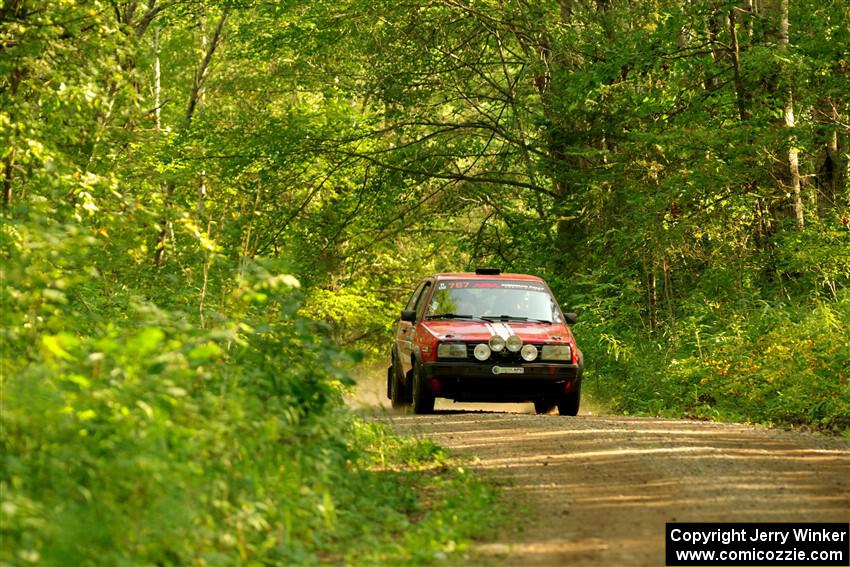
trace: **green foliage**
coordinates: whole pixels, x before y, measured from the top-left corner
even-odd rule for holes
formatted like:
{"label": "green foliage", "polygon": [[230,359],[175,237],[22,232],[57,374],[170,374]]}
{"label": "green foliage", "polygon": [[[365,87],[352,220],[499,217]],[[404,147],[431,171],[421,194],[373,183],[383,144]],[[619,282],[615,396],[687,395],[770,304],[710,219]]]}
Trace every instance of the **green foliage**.
{"label": "green foliage", "polygon": [[92,260],[92,235],[69,226],[48,233],[32,231],[28,223],[6,223],[2,232],[13,255],[5,259],[2,442],[2,561],[58,565],[213,564],[279,563],[313,564],[332,555],[356,563],[367,559],[429,563],[435,551],[462,550],[465,539],[480,532],[493,501],[491,490],[458,470],[452,460],[432,443],[397,439],[380,428],[357,421],[341,406],[342,385],[350,381],[340,369],[351,361],[327,341],[315,324],[297,316],[298,280],[258,264],[247,266],[211,327],[202,330],[184,314],[131,298],[126,311],[112,311],[110,317],[92,319],[86,314],[103,280],[96,274],[73,275],[84,259]]}
{"label": "green foliage", "polygon": [[[116,3],[33,0],[0,6],[0,317],[2,321],[2,561],[13,563],[211,564],[351,562],[426,563],[482,526],[492,495],[432,444],[406,444],[356,420],[342,408],[343,369],[361,356],[386,357],[398,311],[422,274],[490,265],[547,276],[566,309],[580,311],[579,335],[592,391],[624,411],[846,429],[850,266],[848,11],[843,2],[754,4],[755,13],[710,2],[439,2],[418,6],[387,2],[235,3],[134,1]],[[801,183],[791,173],[796,152]]]}
{"label": "green foliage", "polygon": [[764,303],[746,316],[734,315],[730,321],[716,305],[701,317],[679,322],[679,332],[662,340],[649,340],[638,335],[624,335],[616,323],[580,324],[577,331],[584,338],[585,356],[588,362],[589,393],[625,413],[673,416],[684,415],[701,419],[749,421],[785,426],[810,426],[820,430],[839,433],[850,428],[850,364],[848,359],[850,303],[845,291],[838,301],[798,305]]}
{"label": "green foliage", "polygon": [[336,290],[326,289],[315,289],[310,292],[302,312],[306,317],[327,322],[333,333],[335,342],[349,348],[357,348],[367,354],[374,356],[384,356],[386,348],[386,337],[392,334],[399,309],[396,304],[387,300],[385,295],[373,288],[375,281],[361,280],[347,283]]}
{"label": "green foliage", "polygon": [[845,293],[844,298],[834,304],[822,303],[800,308],[768,309],[751,325],[756,332],[721,345],[706,364],[710,372],[701,382],[701,386],[706,386],[709,394],[716,390],[724,402],[717,404],[720,411],[771,423],[797,425],[811,424],[815,427],[836,431],[850,428],[850,332],[850,303]]}
{"label": "green foliage", "polygon": [[[468,551],[471,538],[491,536],[493,530],[505,520],[496,504],[496,493],[493,487],[477,478],[466,469],[464,460],[449,455],[445,450],[426,439],[403,438],[390,434],[385,426],[373,423],[359,423],[357,436],[373,470],[382,471],[380,476],[373,475],[374,489],[369,502],[360,506],[350,526],[359,526],[358,542],[347,556],[346,564],[387,564],[426,565],[434,563],[436,559]],[[389,495],[389,502],[406,501],[408,517],[400,516],[385,504],[387,495],[380,496],[379,492],[399,489],[403,492]]]}
{"label": "green foliage", "polygon": [[[845,333],[828,323],[847,311],[842,299],[850,283],[850,176],[850,105],[847,66],[847,6],[837,2],[723,6],[711,2],[589,3],[503,3],[484,0],[417,7],[377,5],[366,8],[383,23],[375,29],[353,20],[349,32],[361,45],[352,50],[372,64],[358,62],[345,85],[353,95],[383,102],[383,121],[354,137],[337,136],[335,148],[430,188],[439,186],[441,208],[425,216],[460,234],[447,249],[456,269],[485,264],[546,276],[567,309],[581,312],[576,332],[601,396],[611,397],[622,411],[743,419],[841,430],[846,424]],[[788,347],[796,358],[764,355]],[[726,379],[724,363],[741,369]],[[406,235],[419,238],[412,226]]]}
{"label": "green foliage", "polygon": [[[84,231],[69,230],[44,236],[21,225],[4,226],[27,236],[5,274],[4,313],[13,317],[7,329],[3,382],[3,547],[6,561],[43,561],[49,564],[86,564],[185,563],[194,559],[238,563],[238,557],[299,553],[297,546],[285,543],[305,541],[323,520],[312,511],[326,490],[332,471],[345,468],[333,460],[345,459],[344,442],[338,439],[346,422],[331,409],[339,395],[332,383],[334,360],[317,339],[291,320],[271,323],[293,309],[286,289],[273,277],[258,278],[235,289],[231,308],[236,317],[210,330],[200,330],[176,312],[165,312],[148,303],[131,300],[128,310],[111,320],[85,321],[86,297],[100,277],[62,278],[61,268],[78,268],[92,237]],[[268,546],[269,532],[281,529],[287,539]],[[58,260],[61,267],[52,273],[36,269]],[[304,515],[288,526],[282,513]],[[289,370],[285,377],[277,374],[284,360]],[[267,319],[250,316],[261,308]]]}
{"label": "green foliage", "polygon": [[[371,256],[371,234],[384,230],[385,199],[374,191],[368,168],[351,160],[304,156],[304,139],[350,129],[356,112],[327,89],[300,97],[268,97],[268,91],[291,92],[297,82],[272,64],[261,66],[254,24],[266,18],[269,31],[283,15],[199,2],[104,4],[42,1],[0,6],[0,168],[3,196],[0,236],[0,388],[2,395],[0,450],[0,563],[62,565],[172,565],[317,564],[321,562],[430,562],[435,550],[450,551],[482,528],[492,506],[492,491],[457,468],[457,463],[429,443],[401,441],[356,419],[341,402],[356,347],[376,352],[401,295],[408,281],[394,275],[402,260],[387,253],[383,268]],[[368,264],[376,277],[367,283],[357,270]],[[379,175],[374,186],[391,183]]]}

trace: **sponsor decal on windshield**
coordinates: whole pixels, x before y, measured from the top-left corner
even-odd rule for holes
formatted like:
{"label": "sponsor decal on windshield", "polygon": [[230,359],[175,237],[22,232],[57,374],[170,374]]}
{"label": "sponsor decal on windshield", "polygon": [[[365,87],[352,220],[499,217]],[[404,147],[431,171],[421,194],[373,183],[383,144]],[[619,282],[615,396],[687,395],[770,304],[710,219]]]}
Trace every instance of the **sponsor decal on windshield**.
{"label": "sponsor decal on windshield", "polygon": [[498,288],[545,292],[546,290],[545,286],[539,282],[515,280],[510,280],[506,281],[500,280],[459,280],[455,281],[438,282],[436,290],[476,288]]}

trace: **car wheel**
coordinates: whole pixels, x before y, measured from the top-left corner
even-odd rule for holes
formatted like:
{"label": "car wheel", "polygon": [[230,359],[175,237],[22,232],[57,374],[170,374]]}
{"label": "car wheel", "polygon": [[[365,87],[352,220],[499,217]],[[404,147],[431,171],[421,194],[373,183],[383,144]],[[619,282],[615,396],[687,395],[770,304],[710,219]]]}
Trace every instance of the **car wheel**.
{"label": "car wheel", "polygon": [[415,414],[428,414],[433,413],[435,402],[435,396],[428,388],[425,379],[421,364],[416,361],[413,366],[413,378],[412,382],[413,388],[413,408]]}
{"label": "car wheel", "polygon": [[405,389],[404,385],[400,378],[400,371],[397,359],[393,356],[393,363],[389,370],[388,380],[389,388],[389,397],[393,408],[399,408],[409,404],[408,398]]}
{"label": "car wheel", "polygon": [[578,414],[580,406],[580,396],[581,382],[578,382],[572,392],[563,396],[558,403],[558,410],[560,415],[575,416]]}
{"label": "car wheel", "polygon": [[542,414],[547,414],[551,412],[555,408],[556,404],[548,400],[538,400],[534,402],[535,413],[539,415]]}

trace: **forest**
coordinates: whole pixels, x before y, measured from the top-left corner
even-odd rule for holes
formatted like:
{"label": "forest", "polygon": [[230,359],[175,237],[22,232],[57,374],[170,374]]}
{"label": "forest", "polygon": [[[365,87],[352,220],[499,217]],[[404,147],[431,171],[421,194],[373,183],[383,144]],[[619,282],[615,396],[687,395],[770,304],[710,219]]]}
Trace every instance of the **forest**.
{"label": "forest", "polygon": [[[372,0],[254,2],[249,0],[0,0],[0,386],[0,534],[3,565],[205,565],[427,562],[490,524],[492,491],[431,442],[398,438],[346,408],[342,398],[357,367],[386,365],[398,312],[421,276],[488,266],[545,277],[565,310],[579,313],[574,330],[585,353],[587,394],[623,414],[750,422],[850,436],[850,5],[844,0]],[[450,485],[445,499],[417,497]]]}

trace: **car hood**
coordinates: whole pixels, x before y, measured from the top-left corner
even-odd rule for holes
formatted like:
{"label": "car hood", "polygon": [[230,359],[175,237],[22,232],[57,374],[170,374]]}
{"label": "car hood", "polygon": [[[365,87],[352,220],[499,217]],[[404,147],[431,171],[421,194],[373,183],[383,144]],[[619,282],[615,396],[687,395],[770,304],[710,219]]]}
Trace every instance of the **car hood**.
{"label": "car hood", "polygon": [[532,322],[501,321],[432,320],[424,322],[423,326],[440,340],[454,340],[466,342],[486,342],[492,335],[496,334],[506,338],[514,333],[527,342],[566,341],[570,339],[572,335],[568,327],[562,323],[549,324]]}

